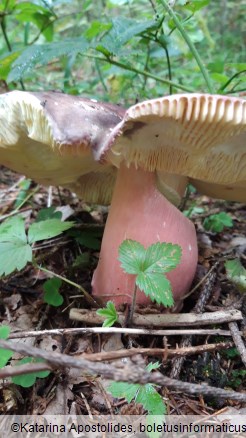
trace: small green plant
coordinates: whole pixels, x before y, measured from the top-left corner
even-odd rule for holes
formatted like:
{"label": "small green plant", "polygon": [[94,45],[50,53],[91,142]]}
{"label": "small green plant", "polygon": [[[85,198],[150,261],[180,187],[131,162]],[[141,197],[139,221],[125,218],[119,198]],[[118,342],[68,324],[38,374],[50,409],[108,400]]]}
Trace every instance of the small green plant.
{"label": "small green plant", "polygon": [[230,386],[237,389],[244,381],[245,383],[246,374],[246,370],[242,369],[238,370],[232,370],[231,375],[231,377],[229,381],[230,382]]}
{"label": "small green plant", "polygon": [[47,279],[43,285],[44,292],[45,291],[43,299],[44,299],[44,302],[52,306],[57,307],[63,304],[64,299],[63,298],[59,291],[62,284],[62,280],[56,277],[55,277],[48,280]]}
{"label": "small green plant", "polygon": [[[32,386],[35,382],[37,378],[43,378],[47,377],[50,373],[50,371],[39,371],[41,372],[28,373],[23,375],[17,376],[12,377],[12,382],[23,387],[28,387]],[[13,355],[13,351],[6,349],[0,349],[0,368],[4,368]],[[30,357],[26,357],[19,361],[18,360],[17,366],[29,363],[35,363],[44,362],[43,359],[35,359]],[[0,339],[7,339],[10,333],[10,328],[3,324],[0,328]]]}
{"label": "small green plant", "polygon": [[[123,241],[119,248],[119,259],[122,268],[125,272],[136,276],[134,296],[135,296],[137,287],[147,295],[151,300],[168,307],[172,306],[174,303],[171,289],[171,285],[165,274],[175,268],[180,263],[181,255],[181,247],[178,245],[170,243],[160,243],[160,242],[150,245],[146,250],[143,245],[136,241],[128,239],[128,240]],[[133,308],[135,303],[133,298]]]}
{"label": "small green plant", "polygon": [[[17,385],[27,388],[33,386],[35,383],[37,378],[43,378],[47,377],[50,373],[50,371],[46,370],[48,371],[42,371],[29,373],[17,376],[12,377],[12,382],[16,384]],[[30,357],[26,357],[22,359],[16,364],[16,366],[30,363],[34,364],[35,363],[42,363],[45,361],[42,359],[34,358]]]}
{"label": "small green plant", "polygon": [[200,207],[195,206],[197,205],[193,205],[188,209],[183,211],[183,213],[186,217],[190,218],[194,216],[198,215],[202,213],[204,213],[204,208]]}
{"label": "small green plant", "polygon": [[31,224],[27,233],[26,234],[24,220],[22,216],[18,215],[7,220],[0,225],[0,276],[8,275],[16,270],[20,270],[24,268],[28,262],[33,262],[33,251],[32,244],[38,241],[55,237],[72,227],[75,223],[71,222],[62,222],[60,218],[54,217],[40,220],[40,215],[35,222]]}
{"label": "small green plant", "polygon": [[241,293],[245,293],[246,289],[246,270],[242,264],[241,263],[239,259],[235,259],[233,260],[229,260],[225,262],[226,273],[229,280],[233,283],[234,283]]}
{"label": "small green plant", "polygon": [[117,321],[118,323],[118,315],[115,306],[113,302],[109,301],[106,306],[105,308],[99,309],[98,309],[96,313],[100,316],[104,317],[105,319],[105,321],[103,323],[103,327],[109,327],[113,326]]}
{"label": "small green plant", "polygon": [[222,231],[227,227],[233,227],[233,221],[230,215],[224,212],[219,212],[221,213],[211,215],[204,220],[203,224],[204,228],[208,231],[211,231],[217,233]]}
{"label": "small green plant", "polygon": [[[157,391],[155,385],[151,384],[139,385],[141,384],[132,384],[125,382],[114,382],[106,389],[116,398],[125,398],[129,404],[133,399],[135,403],[141,404],[148,414],[146,420],[146,424],[152,424],[153,421],[157,422],[161,425],[163,420],[166,413],[166,407],[163,400],[161,396]],[[151,371],[159,368],[160,364],[158,362],[154,363],[150,363],[146,368],[147,371],[151,372]],[[147,434],[152,438],[156,438],[161,434],[154,432]]]}

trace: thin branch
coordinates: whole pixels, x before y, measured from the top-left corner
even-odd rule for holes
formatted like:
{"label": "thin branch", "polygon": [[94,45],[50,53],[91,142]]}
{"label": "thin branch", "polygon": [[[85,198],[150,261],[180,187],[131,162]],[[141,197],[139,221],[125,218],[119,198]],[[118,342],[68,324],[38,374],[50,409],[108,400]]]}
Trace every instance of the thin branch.
{"label": "thin branch", "polygon": [[244,343],[241,337],[237,324],[234,322],[230,322],[229,325],[230,330],[235,344],[240,354],[242,362],[243,362],[245,366],[246,368],[246,348]]}
{"label": "thin branch", "polygon": [[[133,325],[137,326],[154,327],[172,327],[195,326],[226,323],[230,321],[238,321],[243,319],[241,312],[237,310],[221,310],[223,311],[210,312],[206,312],[202,314],[189,313],[177,314],[145,314],[133,313]],[[80,321],[88,324],[97,325],[95,324],[101,325],[105,319],[98,315],[94,310],[90,311],[82,309],[72,308],[69,315],[70,319]],[[118,312],[120,324],[124,324],[125,316],[122,312]]]}
{"label": "thin branch", "polygon": [[195,59],[198,65],[203,76],[205,82],[210,93],[213,93],[213,88],[212,83],[205,67],[204,66],[199,54],[195,46],[187,33],[186,33],[182,24],[175,13],[174,13],[172,9],[166,1],[167,0],[161,0],[161,3],[173,20],[177,28],[178,29],[189,48]]}
{"label": "thin branch", "polygon": [[97,303],[89,293],[80,285],[68,279],[67,278],[53,272],[41,266],[36,265],[36,267],[42,271],[47,273],[51,275],[52,277],[56,277],[60,279],[70,285],[80,290],[84,296],[88,303],[89,303],[92,305],[98,305]]}
{"label": "thin branch", "polygon": [[42,371],[52,371],[52,367],[46,363],[37,363],[33,364],[26,364],[15,366],[7,366],[2,369],[0,369],[0,379],[3,379],[16,376],[28,374],[32,373],[36,373]]}
{"label": "thin branch", "polygon": [[55,365],[59,368],[62,367],[71,367],[80,369],[87,374],[102,375],[104,378],[111,379],[118,381],[143,384],[150,383],[177,389],[177,390],[192,394],[201,394],[203,395],[246,402],[246,394],[233,391],[229,391],[214,387],[198,384],[192,384],[187,382],[183,382],[163,376],[160,372],[156,371],[152,373],[147,372],[143,367],[132,363],[125,365],[118,363],[114,366],[110,364],[92,362],[85,359],[77,359],[67,355],[43,350],[23,344],[10,341],[0,340],[0,348],[9,349],[25,355],[42,358],[50,364]]}
{"label": "thin branch", "polygon": [[176,88],[179,89],[183,90],[187,92],[194,92],[194,90],[189,87],[170,81],[167,79],[163,79],[162,77],[152,74],[149,72],[145,70],[141,70],[136,68],[131,65],[128,65],[117,61],[112,58],[109,58],[95,55],[85,54],[84,54],[80,56],[84,56],[88,58],[95,59],[100,60],[98,61],[108,62],[109,64],[117,66],[125,70],[134,72],[143,76],[151,78],[157,81],[158,82],[163,83],[169,86],[171,85]]}
{"label": "thin branch", "polygon": [[26,331],[14,332],[9,335],[8,339],[19,339],[31,337],[48,336],[60,335],[63,336],[68,335],[91,334],[123,334],[130,335],[163,336],[170,336],[193,335],[203,335],[205,336],[210,335],[231,337],[232,336],[231,332],[227,330],[217,329],[190,329],[176,330],[178,329],[170,330],[157,330],[125,328],[111,327],[94,327],[88,328],[77,328],[55,329],[48,330]]}
{"label": "thin branch", "polygon": [[131,357],[137,354],[145,355],[150,356],[161,356],[165,357],[165,361],[167,358],[188,356],[198,354],[226,349],[233,347],[234,343],[232,342],[220,342],[222,343],[200,345],[192,347],[172,349],[154,348],[139,348],[125,349],[113,351],[96,353],[90,354],[84,354],[83,357],[88,360],[96,362],[109,361],[127,357]]}
{"label": "thin branch", "polygon": [[[205,305],[206,305],[212,293],[213,288],[216,277],[216,272],[215,268],[218,266],[218,262],[216,262],[210,271],[204,283],[198,299],[196,304],[193,309],[194,314],[204,314]],[[170,374],[172,378],[176,378],[179,376],[183,364],[185,359],[183,356],[174,360],[172,369]],[[189,347],[192,342],[192,335],[190,335],[182,338],[180,345],[180,347]]]}

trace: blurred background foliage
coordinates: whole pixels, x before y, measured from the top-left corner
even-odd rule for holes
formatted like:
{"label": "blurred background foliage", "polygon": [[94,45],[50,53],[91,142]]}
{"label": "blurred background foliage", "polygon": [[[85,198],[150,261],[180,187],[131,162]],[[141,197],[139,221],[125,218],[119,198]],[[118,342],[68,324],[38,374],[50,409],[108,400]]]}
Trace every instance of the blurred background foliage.
{"label": "blurred background foliage", "polygon": [[177,92],[209,92],[226,94],[243,95],[246,89],[246,28],[245,24],[246,0],[176,0],[37,0],[31,1],[9,0],[0,0],[0,91],[4,92],[13,89],[40,90],[58,90],[72,94],[78,94],[127,105],[132,104],[139,100]]}

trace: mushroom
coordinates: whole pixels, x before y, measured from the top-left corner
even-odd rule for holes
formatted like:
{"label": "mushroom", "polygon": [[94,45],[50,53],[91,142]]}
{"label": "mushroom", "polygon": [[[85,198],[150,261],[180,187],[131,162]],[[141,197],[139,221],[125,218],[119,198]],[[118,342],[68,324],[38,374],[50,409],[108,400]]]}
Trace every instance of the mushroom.
{"label": "mushroom", "polygon": [[[181,263],[167,276],[171,282],[175,301],[179,302],[189,289],[195,274],[197,262],[197,241],[194,226],[175,206],[184,194],[188,176],[199,190],[215,197],[239,201],[246,201],[246,103],[243,99],[217,95],[195,94],[178,94],[140,103],[128,109],[122,122],[117,125],[101,149],[97,151],[96,158],[102,162],[111,162],[119,169],[108,218],[103,238],[99,262],[92,279],[93,294],[106,300],[112,299],[116,305],[131,301],[135,279],[133,275],[128,275],[123,272],[118,261],[118,248],[124,239],[134,239],[146,246],[159,241],[169,242],[179,244],[182,249]],[[138,291],[137,303],[145,305],[149,300],[142,292]]]}
{"label": "mushroom", "polygon": [[87,99],[68,95],[58,92],[33,92],[14,91],[0,95],[0,163],[31,178],[41,184],[61,186],[69,189],[88,202],[106,204],[110,203],[117,170],[110,164],[103,166],[94,159],[93,150],[98,148],[102,140],[106,141],[111,129],[120,122],[126,110],[116,105],[98,102],[93,99]]}
{"label": "mushroom", "polygon": [[[127,111],[117,106],[53,92],[33,93],[14,91],[0,96],[0,163],[26,175],[43,184],[60,185],[74,191],[86,201],[107,204],[112,200],[103,238],[99,262],[92,280],[93,295],[106,301],[110,299],[117,305],[131,302],[135,278],[123,272],[118,261],[118,248],[124,239],[134,239],[146,246],[159,241],[175,243],[182,247],[181,263],[167,275],[171,283],[175,301],[180,302],[191,286],[197,265],[197,240],[194,226],[177,208],[189,180],[202,192],[215,197],[239,201],[246,201],[246,158],[245,149],[246,127],[246,102],[239,98],[202,94],[180,94],[143,102],[131,107]],[[150,300],[139,290],[136,301],[140,304],[147,304]]]}

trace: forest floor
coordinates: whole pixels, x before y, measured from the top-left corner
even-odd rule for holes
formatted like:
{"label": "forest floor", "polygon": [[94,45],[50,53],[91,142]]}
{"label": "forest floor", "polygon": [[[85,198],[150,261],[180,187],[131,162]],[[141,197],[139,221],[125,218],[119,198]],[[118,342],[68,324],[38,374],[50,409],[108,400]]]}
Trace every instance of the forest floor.
{"label": "forest floor", "polygon": [[[198,326],[189,326],[185,323],[176,327],[165,327],[164,323],[158,326],[141,326],[146,329],[144,334],[119,333],[115,330],[107,334],[100,332],[101,325],[92,309],[92,305],[82,294],[81,290],[63,281],[61,291],[64,301],[61,306],[56,307],[46,304],[43,299],[43,282],[52,276],[29,263],[22,271],[0,278],[0,323],[10,327],[12,341],[23,346],[22,354],[15,352],[8,366],[8,373],[4,375],[4,369],[0,370],[2,378],[0,382],[0,412],[10,414],[41,414],[52,415],[73,413],[86,415],[113,414],[139,414],[144,412],[141,404],[129,403],[123,398],[114,398],[106,389],[115,372],[125,365],[129,373],[152,362],[160,362],[157,390],[165,401],[168,413],[172,415],[210,415],[230,408],[237,412],[246,408],[246,402],[239,398],[242,394],[246,397],[245,355],[246,323],[246,296],[227,278],[224,261],[238,258],[245,267],[246,260],[246,239],[245,235],[246,207],[241,204],[220,201],[192,194],[184,209],[194,206],[204,209],[199,213],[195,213],[192,218],[196,226],[199,246],[199,261],[193,285],[194,292],[186,298],[181,314],[197,312]],[[87,239],[80,243],[67,233],[36,245],[35,257],[38,262],[47,269],[81,286],[89,293],[92,273],[97,263],[99,252],[98,238],[103,231],[107,208],[91,207],[83,203],[67,191],[34,186],[29,187],[32,195],[17,212],[24,215],[27,226],[34,220],[39,210],[48,206],[63,207],[63,212],[69,219],[77,222]],[[31,387],[23,387],[12,382],[10,375],[15,373],[17,360],[24,356],[36,356],[35,347],[49,353],[51,372],[46,378],[38,378]],[[20,194],[20,176],[0,167],[0,221],[12,216],[16,200]],[[203,223],[205,217],[222,211],[228,213],[233,220],[233,226],[218,233],[205,231]],[[241,312],[241,320],[236,321],[217,322],[213,319],[206,325],[199,325],[199,313],[228,312]],[[92,362],[91,369],[79,369],[66,362],[67,354],[73,361],[86,359]],[[163,309],[154,305],[147,309],[137,309],[140,314],[164,315]],[[178,334],[180,329],[199,330],[210,329],[212,334],[197,334],[183,336]],[[175,329],[176,335],[156,336],[151,333],[151,328],[158,330]],[[79,333],[66,329],[93,328],[94,333]],[[51,359],[57,352],[66,359],[60,364]],[[86,315],[86,319],[79,321],[74,319],[77,309],[82,311],[80,315]],[[221,388],[234,393],[235,397],[226,397],[220,393]],[[171,377],[174,383],[166,379],[161,386],[159,372],[164,378]],[[213,394],[205,390],[209,387],[213,387]],[[191,386],[183,388],[183,381]],[[31,364],[26,364],[26,370],[30,370]],[[104,374],[99,375],[104,366]],[[60,329],[59,333],[50,330]],[[199,385],[195,390],[192,384]]]}

